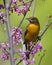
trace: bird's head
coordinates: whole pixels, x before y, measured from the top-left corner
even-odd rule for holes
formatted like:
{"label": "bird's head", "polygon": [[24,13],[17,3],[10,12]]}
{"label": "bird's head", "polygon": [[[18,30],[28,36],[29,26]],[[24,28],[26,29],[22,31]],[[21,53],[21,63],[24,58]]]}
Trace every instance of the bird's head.
{"label": "bird's head", "polygon": [[34,17],[30,17],[25,19],[27,20],[31,23],[39,23],[38,18]]}

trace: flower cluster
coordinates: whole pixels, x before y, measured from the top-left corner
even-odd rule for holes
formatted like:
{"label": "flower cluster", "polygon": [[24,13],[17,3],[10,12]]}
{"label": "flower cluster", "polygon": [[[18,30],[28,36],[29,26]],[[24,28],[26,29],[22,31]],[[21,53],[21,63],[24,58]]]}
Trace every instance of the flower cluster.
{"label": "flower cluster", "polygon": [[6,51],[6,47],[7,48],[11,47],[7,45],[10,43],[6,44],[7,43],[1,43],[0,45],[2,54],[1,57],[3,60],[8,60],[9,59],[9,55]]}
{"label": "flower cluster", "polygon": [[[12,0],[12,5],[13,6],[9,7],[9,12],[10,10],[12,14],[14,10],[18,15],[23,14],[25,14],[27,10],[28,12],[29,10],[29,6],[30,4],[29,3],[25,3],[24,0],[18,0],[19,1],[16,0]],[[5,8],[4,5],[0,4],[0,9],[4,9]],[[18,5],[18,1],[22,4],[20,5]]]}
{"label": "flower cluster", "polygon": [[0,4],[0,9],[4,9],[4,5]]}
{"label": "flower cluster", "polygon": [[20,5],[18,5],[18,1],[17,0],[13,0],[12,2],[13,4],[12,8],[11,6],[9,10],[13,13],[14,10],[18,15],[25,14],[27,10],[28,12],[29,10],[29,5],[31,4],[27,3],[24,3],[24,0],[19,0],[19,2],[23,3]]}
{"label": "flower cluster", "polygon": [[28,65],[35,63],[35,59],[34,58],[30,59],[29,60],[26,56],[26,52],[25,52],[23,53],[22,54],[22,61],[23,59],[26,63]]}
{"label": "flower cluster", "polygon": [[[25,52],[21,51],[22,53],[22,59],[29,65],[29,64],[33,64],[35,61],[34,56],[37,52],[42,50],[42,45],[43,44],[39,43],[35,45],[34,46],[30,52],[29,50],[30,54],[29,54],[31,57],[31,59],[28,59],[26,55],[28,52],[27,50],[23,51]],[[31,44],[33,43],[31,42],[30,42]]]}
{"label": "flower cluster", "polygon": [[[22,49],[19,49],[15,52],[21,55],[21,58],[20,59],[25,61],[27,65],[28,64],[29,65],[35,63],[35,61],[34,56],[37,52],[42,50],[42,45],[43,44],[39,43],[35,45],[34,46],[30,52],[29,50],[31,58],[29,60],[26,55],[28,52],[27,50],[23,51]],[[2,50],[2,54],[1,58],[4,60],[8,60],[9,59],[9,55],[6,51],[7,48],[10,48],[10,44],[8,43],[3,43],[1,44],[0,45],[0,46]],[[16,61],[17,59],[15,56],[13,60]],[[32,42],[31,43],[32,45]]]}
{"label": "flower cluster", "polygon": [[14,2],[15,6],[14,4],[13,8],[16,13],[18,13],[18,15],[23,14],[25,14],[26,11],[29,11],[29,3],[24,3],[23,1],[23,4],[20,8],[20,5],[18,5],[15,3]]}
{"label": "flower cluster", "polygon": [[37,53],[37,52],[42,50],[42,44],[40,43],[36,44],[38,45],[34,45],[34,47],[32,49],[30,54],[33,56]]}
{"label": "flower cluster", "polygon": [[3,16],[3,12],[0,12],[0,18],[3,18],[4,14]]}
{"label": "flower cluster", "polygon": [[3,20],[4,14],[3,12],[0,12],[0,19],[2,24],[4,24],[4,18]]}
{"label": "flower cluster", "polygon": [[[11,34],[13,39],[13,43],[14,45],[18,45],[21,41],[22,36],[21,38],[22,34],[22,30],[19,28],[16,27],[12,28]],[[9,59],[9,55],[7,51],[5,50],[10,48],[10,43],[8,42],[6,43],[1,43],[0,46],[2,54],[1,58],[2,56],[2,59],[7,60]],[[17,51],[20,52],[20,50]],[[15,60],[16,60],[16,59],[15,58]]]}
{"label": "flower cluster", "polygon": [[14,45],[18,45],[19,42],[20,44],[22,37],[22,30],[20,28],[14,27],[13,26],[11,33],[13,40]]}

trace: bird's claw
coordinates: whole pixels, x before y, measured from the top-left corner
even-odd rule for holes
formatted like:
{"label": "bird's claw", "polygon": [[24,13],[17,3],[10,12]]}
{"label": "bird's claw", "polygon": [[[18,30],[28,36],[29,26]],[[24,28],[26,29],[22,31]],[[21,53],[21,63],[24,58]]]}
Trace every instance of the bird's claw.
{"label": "bird's claw", "polygon": [[41,36],[38,36],[37,39],[40,40],[41,40]]}

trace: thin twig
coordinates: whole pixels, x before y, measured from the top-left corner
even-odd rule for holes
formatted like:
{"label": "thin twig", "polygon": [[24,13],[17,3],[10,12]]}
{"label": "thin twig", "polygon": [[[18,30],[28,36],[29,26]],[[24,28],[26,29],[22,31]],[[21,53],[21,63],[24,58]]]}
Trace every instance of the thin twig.
{"label": "thin twig", "polygon": [[19,65],[23,60],[21,60],[15,65]]}
{"label": "thin twig", "polygon": [[6,8],[5,0],[3,0],[4,5]]}
{"label": "thin twig", "polygon": [[34,2],[32,9],[31,17],[32,16],[34,16],[34,14],[36,6],[36,0],[34,0],[33,4]]}
{"label": "thin twig", "polygon": [[45,54],[43,54],[40,58],[38,65],[40,65],[43,58],[44,58]]}
{"label": "thin twig", "polygon": [[18,53],[16,54],[21,57],[21,54],[16,51],[16,49],[14,49],[14,53]]}
{"label": "thin twig", "polygon": [[29,1],[20,5],[18,5],[18,7],[29,3],[32,1]]}
{"label": "thin twig", "polygon": [[46,29],[45,27],[44,29],[40,35],[40,37],[42,37],[49,27],[52,23],[52,22],[51,22],[46,25]]}
{"label": "thin twig", "polygon": [[9,9],[11,7],[12,1],[13,0],[10,0],[9,5]]}
{"label": "thin twig", "polygon": [[19,28],[23,22],[24,18],[25,18],[26,14],[25,14],[19,24],[18,27]]}
{"label": "thin twig", "polygon": [[10,55],[10,51],[6,49],[5,50],[7,53],[8,54]]}

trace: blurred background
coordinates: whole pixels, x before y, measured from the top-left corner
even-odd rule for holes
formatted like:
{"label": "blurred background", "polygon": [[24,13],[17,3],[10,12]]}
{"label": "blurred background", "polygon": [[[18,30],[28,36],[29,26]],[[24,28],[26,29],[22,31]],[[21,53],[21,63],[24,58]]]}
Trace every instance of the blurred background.
{"label": "blurred background", "polygon": [[[44,52],[45,54],[45,56],[43,58],[41,62],[41,65],[52,65],[52,24],[43,36],[41,42],[43,46],[43,50],[42,51],[37,53],[35,56],[36,63],[33,65],[38,65],[38,61],[39,63],[40,58],[43,54]],[[49,20],[50,23],[49,18],[50,20],[49,16],[52,16],[52,0],[37,0],[35,11],[34,16],[38,18],[40,23],[41,29],[40,30],[40,34],[41,32],[45,27],[45,26]],[[13,13],[11,13],[10,17],[10,21],[11,27],[18,26],[23,16],[23,15],[18,16],[15,12]],[[7,40],[6,27],[6,25],[5,24],[1,25],[0,23],[0,42],[6,42]],[[24,21],[21,26],[21,27],[23,31],[23,35],[24,34],[26,26],[27,26],[29,22],[24,19]],[[0,54],[0,64],[3,65],[10,65],[10,62],[9,64],[10,61],[3,61],[1,58],[1,52]],[[26,16],[27,19],[31,14],[30,14],[32,11],[31,12],[32,8],[31,6],[30,10]],[[3,3],[3,0],[0,0],[0,4]],[[23,37],[25,35],[21,36]],[[18,46],[21,47],[21,46],[22,45]],[[19,64],[22,65],[24,64]],[[2,11],[4,11],[3,9]],[[1,11],[1,10],[0,9],[0,11]],[[4,29],[4,30],[3,31],[3,29]],[[16,46],[16,48],[17,48],[17,47]],[[1,50],[0,49],[0,51],[1,51]],[[17,56],[17,55],[16,54],[16,56]],[[17,61],[16,60],[16,62],[17,62]]]}

